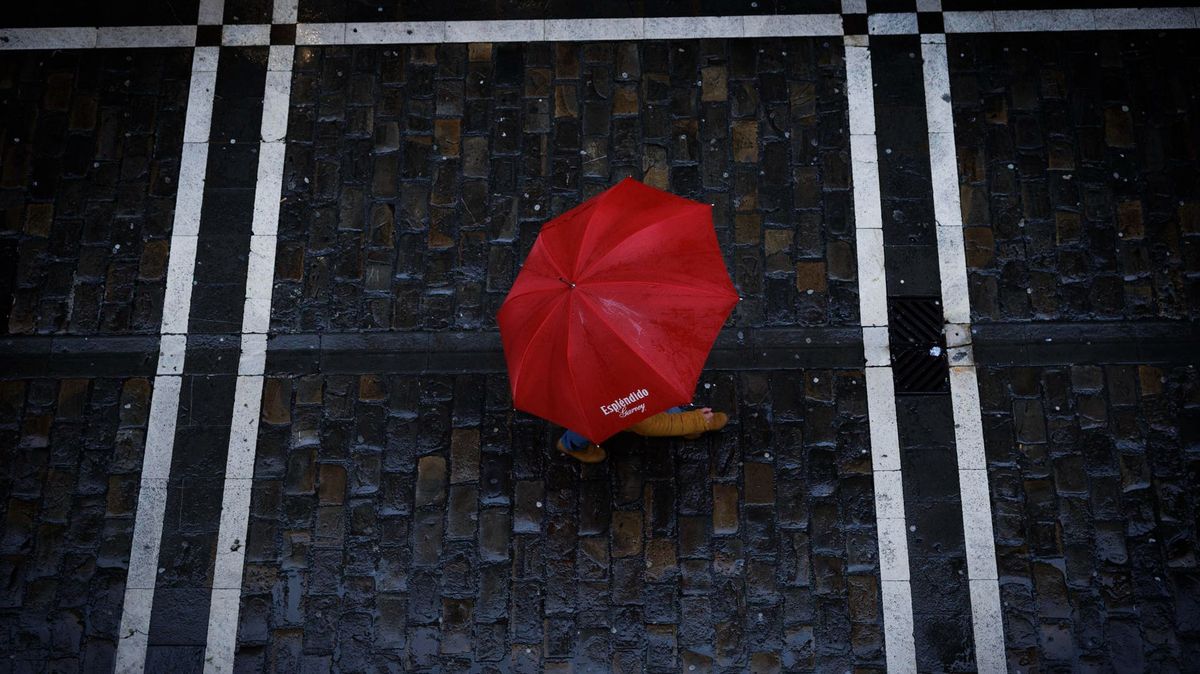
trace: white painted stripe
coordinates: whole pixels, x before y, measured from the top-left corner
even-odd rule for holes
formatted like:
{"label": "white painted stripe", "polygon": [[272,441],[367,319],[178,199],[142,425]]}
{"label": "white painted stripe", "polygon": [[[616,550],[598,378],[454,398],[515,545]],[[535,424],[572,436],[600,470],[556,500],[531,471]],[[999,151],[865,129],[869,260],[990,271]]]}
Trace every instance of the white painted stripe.
{"label": "white painted stripe", "polygon": [[891,35],[914,34],[918,32],[917,17],[915,13],[883,13],[868,15],[868,30],[871,35]]}
{"label": "white painted stripe", "polygon": [[701,37],[709,38],[732,37],[744,37],[744,16],[706,16],[702,17],[649,17],[645,19],[645,39],[691,39]]}
{"label": "white painted stripe", "polygon": [[263,24],[240,24],[236,25],[225,25],[222,29],[222,45],[239,47],[258,46],[270,44],[270,34],[271,26]]}
{"label": "white painted stripe", "polygon": [[198,241],[198,237],[194,235],[173,235],[171,240],[165,289],[161,328],[161,334],[166,335],[174,334],[185,335],[188,328],[188,316],[192,293],[192,285]]}
{"label": "white painted stripe", "polygon": [[97,44],[97,30],[93,27],[68,27],[64,28],[0,28],[0,50],[35,50],[80,49],[94,48]]}
{"label": "white painted stripe", "polygon": [[877,519],[905,520],[903,485],[902,487],[902,473],[898,470],[882,470],[877,472],[874,480],[876,515]]}
{"label": "white painted stripe", "polygon": [[203,25],[219,25],[223,23],[224,7],[224,0],[200,0],[198,15],[198,24]]}
{"label": "white painted stripe", "polygon": [[868,411],[870,419],[869,429],[870,433],[873,471],[883,471],[901,471],[895,401],[893,373],[891,367],[867,367],[865,370]]}
{"label": "white painted stripe", "polygon": [[198,236],[208,153],[208,146],[206,142],[185,142],[181,150],[180,169],[177,184],[177,198],[172,233],[175,235]]}
{"label": "white painted stripe", "polygon": [[948,11],[943,13],[943,22],[946,33],[986,33],[995,32],[995,21],[992,11]]}
{"label": "white painted stripe", "polygon": [[[296,45],[306,46],[364,44],[573,41],[812,36],[834,36],[843,34],[840,14],[770,15],[483,21],[333,23],[297,23]],[[972,11],[944,11],[945,32],[952,33],[1107,30],[1200,29],[1200,10],[1189,8]],[[185,47],[194,44],[194,26],[154,26],[146,27],[106,27],[0,28],[0,50],[51,50],[56,49]],[[870,34],[913,34],[918,32],[915,13],[887,13],[868,16]],[[269,25],[224,25],[223,44],[230,46],[269,45]],[[200,25],[221,25],[223,1],[207,0],[200,7]],[[296,0],[287,0],[273,20],[277,23],[294,23],[297,17]],[[849,0],[843,3],[850,13],[865,13],[865,2]],[[937,0],[920,0],[919,6],[941,5]]]}
{"label": "white painted stripe", "polygon": [[156,375],[182,375],[186,350],[187,336],[180,334],[161,334],[160,339],[160,347]]}
{"label": "white painted stripe", "polygon": [[957,465],[960,470],[986,470],[987,464],[983,436],[976,371],[974,365],[951,366],[949,375],[952,394],[952,406],[955,426]]}
{"label": "white painted stripe", "polygon": [[861,322],[866,363],[865,373],[881,583],[883,591],[883,620],[887,669],[891,672],[916,672],[916,663],[909,562],[893,376],[888,339],[887,295],[873,98],[873,79],[868,41],[864,36],[846,36],[844,40],[850,129]]}
{"label": "white painted stripe", "polygon": [[271,64],[264,96],[260,147],[243,319],[243,331],[232,415],[207,633],[204,671],[208,674],[233,672],[240,598],[265,366],[280,200],[286,145],[283,139],[286,130],[294,49],[289,46],[271,46],[269,60]]}
{"label": "white painted stripe", "polygon": [[296,44],[300,46],[336,45],[345,44],[346,23],[299,23],[296,28]]}
{"label": "white painted stripe", "polygon": [[194,52],[192,78],[185,117],[185,133],[168,265],[160,338],[159,356],[147,429],[134,527],[114,670],[121,674],[142,672],[144,668],[165,511],[168,480],[170,476],[186,349],[186,337],[197,246],[198,210],[202,199],[216,67],[220,51],[216,48],[196,48]]}
{"label": "white painted stripe", "polygon": [[209,47],[195,49],[192,58],[192,84],[188,91],[184,144],[180,161],[180,178],[175,196],[175,216],[167,261],[167,288],[164,294],[157,367],[143,456],[137,512],[133,520],[133,541],[125,587],[125,600],[121,610],[121,637],[116,648],[116,673],[140,673],[145,667],[145,654],[150,632],[150,613],[153,605],[163,522],[167,505],[167,486],[175,443],[175,424],[179,416],[179,398],[187,346],[187,315],[192,303],[192,280],[196,272],[196,251],[200,204],[203,200],[205,171],[217,60],[221,50]]}
{"label": "white painted stripe", "polygon": [[979,672],[1006,672],[1007,668],[1003,631],[995,627],[1003,625],[1000,597],[997,588],[997,581],[990,579],[970,579],[969,582],[976,650],[977,668]]}
{"label": "white painted stripe", "polygon": [[196,27],[189,25],[184,26],[149,26],[127,27],[101,27],[97,29],[96,48],[135,48],[194,47],[196,37]]}
{"label": "white painted stripe", "polygon": [[901,581],[883,580],[881,586],[885,622],[885,635],[887,672],[916,672],[916,664],[913,613],[910,581],[905,580]]}
{"label": "white painted stripe", "polygon": [[941,0],[916,0],[916,7],[918,12],[933,12],[942,10],[942,4]]}
{"label": "white painted stripe", "polygon": [[[953,365],[950,369],[950,390],[954,421],[962,513],[977,667],[980,674],[999,674],[1007,670],[992,522],[992,516],[977,377],[970,344],[970,308],[966,269],[946,45],[927,40],[922,46],[924,81],[928,123],[931,170],[943,307],[948,345],[953,347]],[[1069,13],[1061,18],[1067,26],[1079,16]]]}
{"label": "white painted stripe", "polygon": [[1197,28],[1197,8],[1180,7],[1176,8],[1164,8],[1147,7],[1145,8],[1114,8],[1108,9],[1098,8],[1093,11],[1096,30],[1188,29]]}
{"label": "white painted stripe", "polygon": [[610,41],[643,39],[645,34],[643,18],[614,18],[612,19],[597,19],[584,21],[568,19],[548,19],[546,23],[545,36],[548,41]]}
{"label": "white painted stripe", "polygon": [[887,326],[870,326],[864,325],[862,328],[863,332],[864,354],[867,367],[890,367],[890,354],[888,330]]}
{"label": "white painted stripe", "polygon": [[[272,235],[252,235],[250,240],[249,259],[246,289],[246,297],[253,299],[269,299],[271,295],[276,249],[276,237]],[[275,205],[278,209],[278,198]]]}
{"label": "white painted stripe", "polygon": [[376,23],[348,23],[345,30],[345,44],[400,44],[409,43],[422,44],[446,42],[446,22],[380,22]]}
{"label": "white painted stripe", "polygon": [[864,326],[888,326],[888,320],[886,299],[887,293],[882,229],[856,229],[856,240],[860,297],[860,323]]}
{"label": "white painted stripe", "polygon": [[463,42],[532,42],[545,40],[545,20],[510,20],[490,21],[483,20],[479,21],[446,21],[445,40],[452,43]]}
{"label": "white painted stripe", "polygon": [[812,14],[810,15],[748,15],[743,18],[744,37],[832,36],[839,36],[843,34],[842,17],[838,14]]}
{"label": "white painted stripe", "polygon": [[1092,9],[1053,9],[1033,11],[1013,10],[993,11],[994,30],[998,32],[1061,31],[1086,31],[1095,29],[1095,18]]}
{"label": "white painted stripe", "polygon": [[275,0],[273,4],[272,21],[277,24],[297,23],[298,19],[298,4],[299,0]]}
{"label": "white painted stripe", "polygon": [[[201,70],[194,67],[190,84],[189,105],[185,116],[184,143],[208,143],[213,107],[213,98],[216,80],[216,65],[219,54],[219,47],[199,47],[194,50],[194,63],[199,62],[207,69]],[[191,104],[192,99],[196,101],[195,106]]]}

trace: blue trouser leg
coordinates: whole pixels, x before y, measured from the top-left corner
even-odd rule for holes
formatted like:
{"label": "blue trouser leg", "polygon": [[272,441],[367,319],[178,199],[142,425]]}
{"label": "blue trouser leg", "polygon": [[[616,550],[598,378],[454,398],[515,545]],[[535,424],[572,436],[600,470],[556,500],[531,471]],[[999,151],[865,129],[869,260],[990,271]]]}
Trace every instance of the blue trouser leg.
{"label": "blue trouser leg", "polygon": [[579,451],[586,448],[590,441],[581,435],[571,430],[567,429],[559,440],[568,451]]}

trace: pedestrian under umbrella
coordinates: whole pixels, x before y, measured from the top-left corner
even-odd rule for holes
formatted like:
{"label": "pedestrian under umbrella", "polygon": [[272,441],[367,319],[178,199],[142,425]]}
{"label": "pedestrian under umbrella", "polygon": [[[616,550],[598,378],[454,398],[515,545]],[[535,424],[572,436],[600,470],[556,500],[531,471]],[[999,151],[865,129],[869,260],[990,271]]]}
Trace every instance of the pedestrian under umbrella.
{"label": "pedestrian under umbrella", "polygon": [[654,436],[676,435],[689,437],[725,426],[727,415],[706,408],[684,412],[679,406],[689,403],[713,342],[738,299],[719,248],[709,205],[679,197],[627,179],[545,224],[498,315],[515,407],[570,429],[557,444],[560,450],[587,463],[603,460],[605,452],[597,444],[623,429]]}

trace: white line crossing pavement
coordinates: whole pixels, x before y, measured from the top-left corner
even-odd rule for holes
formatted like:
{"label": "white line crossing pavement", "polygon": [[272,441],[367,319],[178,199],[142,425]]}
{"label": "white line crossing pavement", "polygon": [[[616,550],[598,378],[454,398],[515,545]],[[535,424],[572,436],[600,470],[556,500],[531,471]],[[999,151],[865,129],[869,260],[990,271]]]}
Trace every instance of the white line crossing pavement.
{"label": "white line crossing pavement", "polygon": [[[308,46],[356,44],[374,44],[559,41],[835,36],[844,35],[841,14],[817,14],[579,19],[540,19],[497,21],[447,21],[343,23],[297,23],[296,0],[276,3],[275,23],[296,25],[296,44]],[[1171,7],[1132,9],[1058,9],[974,11],[943,11],[945,33],[964,34],[977,33],[1200,29],[1200,9]],[[84,27],[0,28],[0,50],[24,50],[181,47],[195,44],[195,26],[146,26],[138,27]],[[918,30],[915,13],[868,14],[871,34],[916,34]],[[270,44],[270,25],[224,26],[223,43],[230,46],[262,46]],[[220,2],[205,2],[201,8],[199,25],[221,25]],[[865,9],[865,3],[847,3],[851,10]]]}
{"label": "white line crossing pavement", "polygon": [[241,350],[233,406],[214,570],[204,664],[206,674],[233,672],[245,550],[265,367],[266,347],[284,162],[294,46],[271,46],[269,55],[260,134],[260,148],[243,318]]}
{"label": "white line crossing pavement", "polygon": [[181,167],[187,167],[189,179],[178,181],[176,220],[179,226],[172,229],[157,371],[153,389],[127,579],[117,647],[115,671],[122,674],[144,671],[168,489],[186,348],[186,337],[196,259],[198,214],[202,198],[219,47],[196,48],[193,57],[193,69],[185,120],[185,137],[182,149]]}
{"label": "white line crossing pavement", "polygon": [[911,588],[894,388],[888,341],[887,292],[884,257],[871,58],[867,38],[863,36],[848,36],[844,39],[849,116],[859,284],[860,314],[867,365],[865,371],[883,607],[883,621],[887,669],[891,672],[916,672],[916,663]]}
{"label": "white line crossing pavement", "polygon": [[950,368],[950,388],[954,422],[962,514],[977,669],[982,674],[997,674],[1007,671],[986,461],[983,450],[981,412],[976,371],[970,344],[970,306],[966,275],[966,265],[945,36],[924,36],[922,43],[924,81],[942,302]]}

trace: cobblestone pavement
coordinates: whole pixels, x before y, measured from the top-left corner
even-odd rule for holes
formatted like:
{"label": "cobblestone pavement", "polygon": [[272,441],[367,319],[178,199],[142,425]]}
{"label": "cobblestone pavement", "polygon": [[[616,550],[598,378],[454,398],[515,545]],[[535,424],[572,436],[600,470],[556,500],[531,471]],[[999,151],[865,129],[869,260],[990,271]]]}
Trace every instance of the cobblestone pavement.
{"label": "cobblestone pavement", "polygon": [[548,450],[555,432],[543,422],[512,412],[505,377],[467,375],[456,377],[310,376],[268,379],[254,491],[237,665],[250,671],[398,668],[497,671],[555,670],[569,664],[582,671],[776,668],[838,670],[882,665],[882,649],[877,560],[861,371],[720,374],[704,377],[698,399],[734,411],[735,424],[722,433],[689,442],[621,437],[610,443],[611,462],[583,467]]}
{"label": "cobblestone pavement", "polygon": [[[945,0],[945,15],[930,2],[640,1],[603,3],[179,0],[57,13],[42,5],[5,13],[0,26],[152,24],[191,30],[183,47],[1,51],[0,55],[0,671],[569,672],[1190,671],[1200,656],[1200,580],[1196,558],[1200,444],[1200,361],[1181,335],[1198,334],[1200,265],[1196,13],[1185,30],[1103,31],[1096,10],[1085,33],[941,34],[999,2]],[[710,204],[726,263],[742,297],[696,390],[696,402],[732,412],[730,427],[694,441],[614,437],[605,464],[579,465],[552,449],[560,428],[512,409],[494,317],[542,223],[627,176]],[[839,19],[845,36],[727,38],[728,23],[682,23],[707,39],[346,45],[379,27],[315,29],[309,22],[790,13]],[[915,342],[903,307],[932,307],[934,332],[948,327],[942,294],[959,271],[969,282],[975,361],[943,336]],[[937,348],[929,359],[960,384],[913,393],[894,358]],[[966,260],[956,262],[936,212],[959,187]],[[936,146],[938,100],[953,108],[955,145]],[[1026,12],[1022,16],[1057,31],[1081,14]],[[982,417],[982,459],[970,466],[971,426]],[[979,618],[998,586],[1000,623]],[[956,158],[959,186],[938,163]],[[0,49],[23,35],[0,27]],[[987,664],[988,638],[1006,661]],[[979,555],[980,521],[994,529]]]}
{"label": "cobblestone pavement", "polygon": [[1200,266],[1200,188],[1197,184],[1195,138],[1200,74],[1194,54],[1182,47],[1195,33],[1159,35],[1139,32],[1065,36],[989,37],[951,40],[948,47],[953,87],[972,306],[975,320],[1196,319],[1200,314],[1200,290],[1195,272]]}
{"label": "cobblestone pavement", "polygon": [[1196,549],[1197,482],[1200,478],[1200,379],[1194,366],[1183,368],[1083,365],[1051,368],[981,368],[980,381],[1010,666],[1029,671],[1045,671],[1069,666],[1127,671],[1187,671],[1195,668],[1200,618]]}
{"label": "cobblestone pavement", "polygon": [[117,636],[152,386],[146,378],[125,379],[8,380],[0,383],[0,430],[6,458],[2,483],[4,526],[0,549],[0,619],[5,671],[100,671],[110,668]]}
{"label": "cobblestone pavement", "polygon": [[190,50],[164,50],[152,52],[33,52],[0,54],[0,149],[4,169],[0,182],[0,207],[4,213],[0,243],[0,284],[12,289],[12,302],[0,308],[8,334],[106,334],[157,333],[160,324],[191,58]]}
{"label": "cobblestone pavement", "polygon": [[272,327],[275,332],[495,329],[495,315],[542,223],[626,176],[714,205],[714,221],[731,272],[743,299],[731,322],[736,327],[853,325],[858,315],[846,107],[839,44],[828,39],[526,44],[299,49],[294,80]]}

